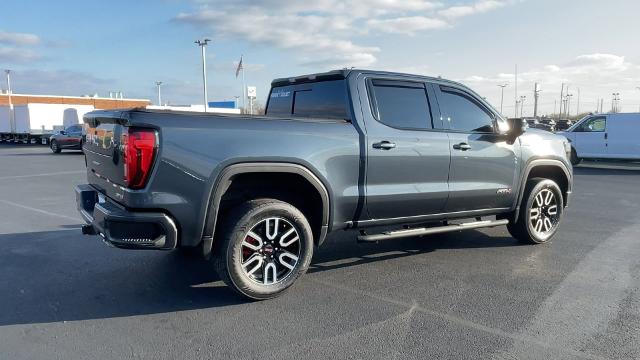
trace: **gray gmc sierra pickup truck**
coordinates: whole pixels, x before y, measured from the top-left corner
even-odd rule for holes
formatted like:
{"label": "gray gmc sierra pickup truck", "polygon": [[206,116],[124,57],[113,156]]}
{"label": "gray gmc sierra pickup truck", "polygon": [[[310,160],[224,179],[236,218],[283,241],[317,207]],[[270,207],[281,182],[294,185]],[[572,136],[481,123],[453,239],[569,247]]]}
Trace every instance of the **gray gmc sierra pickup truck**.
{"label": "gray gmc sierra pickup truck", "polygon": [[340,229],[360,229],[358,241],[375,241],[505,225],[516,239],[535,244],[547,242],[557,230],[572,190],[572,168],[569,160],[570,146],[563,137],[533,129],[526,129],[521,120],[507,121],[479,95],[459,83],[437,78],[363,70],[344,70],[274,80],[264,116],[230,115],[145,110],[97,111],[86,114],[84,147],[88,184],[76,186],[77,207],[88,224],[82,227],[85,234],[98,235],[109,245],[127,249],[155,249],[196,248],[209,258],[225,283],[251,299],[269,299],[284,292],[309,268],[314,248],[322,244],[327,234]]}

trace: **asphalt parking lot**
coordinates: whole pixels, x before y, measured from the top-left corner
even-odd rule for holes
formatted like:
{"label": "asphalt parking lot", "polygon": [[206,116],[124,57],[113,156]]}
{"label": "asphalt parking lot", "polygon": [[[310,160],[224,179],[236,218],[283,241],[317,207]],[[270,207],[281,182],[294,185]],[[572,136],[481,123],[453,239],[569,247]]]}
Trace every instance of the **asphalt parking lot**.
{"label": "asphalt parking lot", "polygon": [[552,243],[539,246],[520,245],[502,228],[358,245],[353,233],[339,233],[316,252],[310,272],[286,295],[272,301],[248,302],[237,297],[221,283],[208,263],[174,252],[137,252],[108,248],[96,238],[80,235],[81,220],[76,211],[73,186],[84,181],[84,158],[78,151],[52,155],[45,147],[0,144],[0,359],[182,359],[211,358],[266,359],[372,358],[523,359],[639,359],[640,351],[640,167],[586,166],[577,168],[573,198],[560,231]]}

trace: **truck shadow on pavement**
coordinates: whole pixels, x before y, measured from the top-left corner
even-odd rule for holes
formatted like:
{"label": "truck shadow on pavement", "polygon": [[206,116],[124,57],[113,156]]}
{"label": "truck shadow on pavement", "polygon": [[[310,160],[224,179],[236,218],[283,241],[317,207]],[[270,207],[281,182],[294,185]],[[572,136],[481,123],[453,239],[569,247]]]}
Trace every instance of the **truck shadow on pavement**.
{"label": "truck shadow on pavement", "polygon": [[[141,251],[126,251],[107,247],[97,239],[80,235],[76,229],[55,231],[0,235],[0,308],[0,326],[110,318],[222,307],[246,302],[220,281],[211,264],[199,258],[175,251],[164,253]],[[436,251],[440,249],[506,247],[519,246],[518,242],[510,237],[491,237],[478,231],[466,231],[464,236],[453,234],[389,241],[376,244],[356,244],[355,234],[342,233],[329,239],[316,253],[309,272],[313,273]]]}

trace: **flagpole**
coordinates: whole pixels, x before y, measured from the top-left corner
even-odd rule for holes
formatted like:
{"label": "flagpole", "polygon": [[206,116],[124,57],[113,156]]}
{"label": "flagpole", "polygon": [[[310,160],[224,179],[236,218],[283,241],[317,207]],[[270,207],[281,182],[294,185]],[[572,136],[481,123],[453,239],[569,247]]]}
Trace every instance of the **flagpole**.
{"label": "flagpole", "polygon": [[[243,100],[243,110],[246,114],[246,97],[247,99],[246,91],[246,87],[245,70],[245,66],[243,62],[242,64],[242,69],[241,67],[242,72],[243,90],[242,88]],[[243,61],[243,54],[241,57],[241,61]]]}

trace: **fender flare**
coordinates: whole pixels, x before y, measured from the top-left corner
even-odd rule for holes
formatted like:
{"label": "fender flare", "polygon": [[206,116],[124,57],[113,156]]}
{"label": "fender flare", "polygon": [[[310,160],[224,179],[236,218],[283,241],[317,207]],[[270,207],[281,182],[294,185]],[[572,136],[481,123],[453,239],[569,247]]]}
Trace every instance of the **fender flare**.
{"label": "fender flare", "polygon": [[319,178],[308,168],[298,164],[292,163],[266,162],[259,162],[257,163],[238,163],[230,165],[223,169],[219,174],[214,184],[208,203],[202,237],[204,254],[208,257],[212,250],[213,243],[218,215],[218,210],[222,197],[229,188],[235,176],[248,173],[286,173],[300,175],[312,185],[318,192],[322,201],[322,218],[321,227],[317,241],[318,245],[322,244],[329,230],[330,208],[330,197],[327,188]]}
{"label": "fender flare", "polygon": [[537,167],[542,166],[551,166],[556,167],[562,170],[567,180],[567,184],[568,184],[566,197],[564,200],[564,207],[568,206],[568,198],[572,191],[572,173],[562,161],[553,159],[534,159],[528,162],[523,172],[523,175],[520,181],[520,186],[518,191],[518,195],[516,199],[515,208],[513,219],[514,223],[518,220],[521,203],[523,199],[526,183],[532,170]]}

